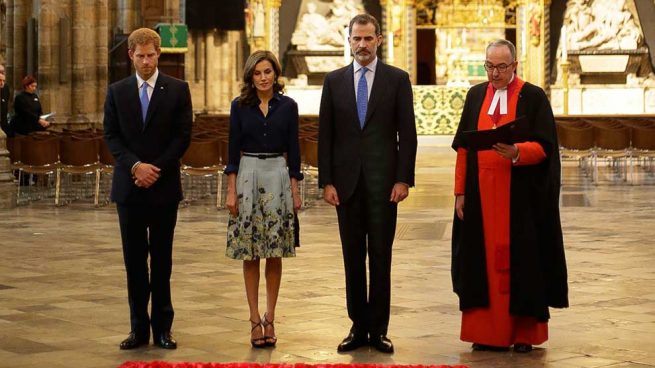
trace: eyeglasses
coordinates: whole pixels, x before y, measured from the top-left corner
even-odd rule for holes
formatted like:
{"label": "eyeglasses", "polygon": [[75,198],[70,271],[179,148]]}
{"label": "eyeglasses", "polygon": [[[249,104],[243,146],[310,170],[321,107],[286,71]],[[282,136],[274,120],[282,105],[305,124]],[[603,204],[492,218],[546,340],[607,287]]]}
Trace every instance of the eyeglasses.
{"label": "eyeglasses", "polygon": [[501,73],[505,72],[513,63],[508,65],[503,63],[498,65],[494,65],[490,63],[485,63],[484,66],[485,70],[489,72],[493,72],[494,69],[496,69]]}

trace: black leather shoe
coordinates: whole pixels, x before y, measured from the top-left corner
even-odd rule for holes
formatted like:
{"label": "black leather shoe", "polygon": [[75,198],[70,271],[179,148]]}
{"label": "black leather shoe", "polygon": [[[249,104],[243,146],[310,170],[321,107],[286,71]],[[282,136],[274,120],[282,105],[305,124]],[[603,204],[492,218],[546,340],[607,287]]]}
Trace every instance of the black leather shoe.
{"label": "black leather shoe", "polygon": [[377,350],[384,353],[392,353],[394,352],[394,348],[393,344],[390,339],[389,339],[384,335],[379,335],[381,336],[376,336],[371,338],[370,345],[376,349]]}
{"label": "black leather shoe", "polygon": [[156,335],[154,338],[154,344],[161,348],[166,349],[175,349],[177,348],[177,344],[176,340],[174,340],[170,332],[166,332]]}
{"label": "black leather shoe", "polygon": [[532,351],[533,349],[532,345],[528,344],[518,343],[516,344],[514,344],[513,350],[518,353],[528,353]]}
{"label": "black leather shoe", "polygon": [[364,335],[360,335],[353,333],[355,332],[350,332],[346,338],[338,345],[337,352],[344,352],[351,351],[368,344],[368,338]]}
{"label": "black leather shoe", "polygon": [[149,337],[142,337],[138,336],[133,332],[131,332],[126,339],[121,342],[120,345],[120,349],[123,350],[128,350],[137,348],[141,346],[146,345],[149,343]]}
{"label": "black leather shoe", "polygon": [[508,351],[510,347],[503,347],[487,345],[477,343],[473,343],[472,346],[473,351],[488,351],[501,352]]}

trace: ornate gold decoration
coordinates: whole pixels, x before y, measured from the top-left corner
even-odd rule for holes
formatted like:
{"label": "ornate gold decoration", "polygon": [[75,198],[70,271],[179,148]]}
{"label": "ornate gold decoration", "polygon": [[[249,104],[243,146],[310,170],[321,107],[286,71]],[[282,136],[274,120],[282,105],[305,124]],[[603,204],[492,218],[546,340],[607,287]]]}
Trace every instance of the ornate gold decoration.
{"label": "ornate gold decoration", "polygon": [[521,0],[414,0],[417,14],[417,25],[420,27],[428,27],[432,26],[445,27],[464,27],[468,28],[501,27],[512,27],[516,25],[516,10]]}
{"label": "ornate gold decoration", "polygon": [[529,35],[531,44],[534,46],[538,46],[541,42],[541,25],[543,17],[543,12],[540,5],[534,3],[529,5],[528,11]]}
{"label": "ornate gold decoration", "polygon": [[468,88],[464,87],[428,86],[413,86],[414,98],[414,106],[416,119],[417,133],[423,135],[452,135],[456,132]]}

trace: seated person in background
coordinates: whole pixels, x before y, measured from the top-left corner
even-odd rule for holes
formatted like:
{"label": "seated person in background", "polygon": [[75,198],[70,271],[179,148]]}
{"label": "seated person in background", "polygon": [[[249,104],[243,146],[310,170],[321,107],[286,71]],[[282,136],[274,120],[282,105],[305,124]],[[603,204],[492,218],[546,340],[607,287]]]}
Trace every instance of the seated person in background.
{"label": "seated person in background", "polygon": [[10,124],[13,131],[18,134],[27,135],[35,131],[39,131],[44,130],[50,126],[50,122],[40,117],[43,113],[38,95],[36,93],[37,85],[37,81],[33,76],[29,75],[22,79],[23,91],[17,94],[14,101],[14,108],[15,114]]}

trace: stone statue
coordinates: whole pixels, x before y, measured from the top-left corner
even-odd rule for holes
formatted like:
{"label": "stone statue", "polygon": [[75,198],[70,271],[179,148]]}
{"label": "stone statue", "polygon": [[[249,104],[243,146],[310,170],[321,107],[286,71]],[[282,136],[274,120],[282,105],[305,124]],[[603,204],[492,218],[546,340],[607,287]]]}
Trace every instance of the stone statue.
{"label": "stone statue", "polygon": [[[348,25],[351,18],[357,14],[363,12],[360,0],[333,0],[327,15],[320,14],[316,3],[310,0],[306,5],[306,11],[300,19],[292,36],[291,44],[297,45],[299,50],[338,50],[343,49]],[[353,3],[357,1],[358,5]]]}
{"label": "stone statue", "polygon": [[253,15],[254,19],[253,20],[254,24],[253,29],[253,37],[265,37],[265,12],[264,7],[261,0],[257,0],[254,5]]}
{"label": "stone statue", "polygon": [[292,44],[297,45],[299,49],[314,50],[336,49],[343,48],[344,40],[342,33],[333,29],[326,18],[322,15],[317,13],[317,6],[313,1],[307,4],[307,11],[303,16],[292,36]]}
{"label": "stone statue", "polygon": [[568,48],[572,50],[603,49],[637,49],[642,39],[642,34],[634,19],[633,15],[627,8],[624,0],[572,0],[567,6],[565,17],[565,22],[571,30],[568,37],[569,44]]}

